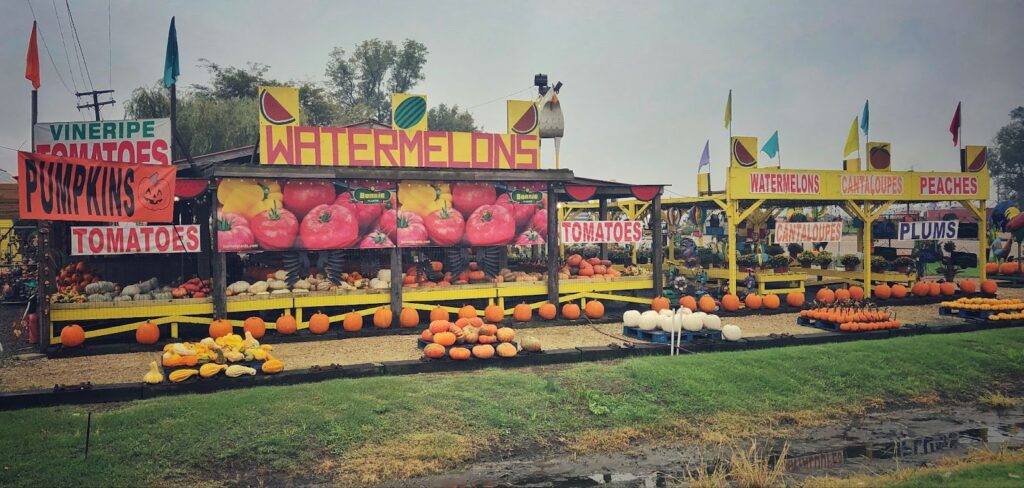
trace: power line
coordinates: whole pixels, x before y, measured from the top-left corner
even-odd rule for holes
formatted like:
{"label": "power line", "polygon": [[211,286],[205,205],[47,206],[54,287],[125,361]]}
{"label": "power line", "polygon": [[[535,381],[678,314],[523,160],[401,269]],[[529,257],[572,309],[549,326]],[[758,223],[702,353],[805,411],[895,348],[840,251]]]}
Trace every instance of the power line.
{"label": "power line", "polygon": [[[63,47],[65,53],[65,57],[74,88],[77,93],[78,89],[78,83],[75,77],[74,69],[71,67],[70,60],[70,54],[67,48],[65,37],[63,33],[63,26],[59,12],[57,8],[55,0],[51,0],[57,22],[60,35]],[[81,76],[81,65],[76,56],[76,64],[78,65]],[[84,76],[83,79],[83,84],[84,82]]]}
{"label": "power line", "polygon": [[108,0],[108,40],[108,86],[113,86],[112,79],[112,59],[111,26],[111,4],[110,0]]}
{"label": "power line", "polygon": [[30,0],[26,0],[30,8],[33,18],[37,25],[38,34],[43,44],[48,57],[61,83],[68,92],[68,93],[73,95],[75,93],[72,89],[68,87],[54,61],[51,53],[45,40],[41,27],[38,26],[38,20],[36,16]]}
{"label": "power line", "polygon": [[535,87],[531,85],[531,86],[521,89],[509,94],[472,106],[465,109],[467,111],[505,99],[523,92],[534,88]]}
{"label": "power line", "polygon": [[75,39],[77,43],[82,62],[85,66],[86,75],[88,76],[89,86],[90,90],[95,90],[94,86],[81,43],[77,29],[69,4],[68,0],[64,0]]}

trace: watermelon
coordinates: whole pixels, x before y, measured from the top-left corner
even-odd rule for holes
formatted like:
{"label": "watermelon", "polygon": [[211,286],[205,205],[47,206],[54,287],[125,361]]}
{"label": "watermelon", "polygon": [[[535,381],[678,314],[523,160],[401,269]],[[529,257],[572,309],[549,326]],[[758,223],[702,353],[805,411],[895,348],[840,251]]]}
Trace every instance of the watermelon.
{"label": "watermelon", "polygon": [[969,164],[966,171],[973,172],[978,172],[985,168],[986,162],[986,158],[987,150],[981,150]]}
{"label": "watermelon", "polygon": [[530,107],[512,127],[512,132],[519,134],[530,134],[536,130],[538,123],[538,112],[535,105],[531,105]]}
{"label": "watermelon", "polygon": [[740,139],[735,139],[733,146],[733,157],[741,166],[746,167],[754,166],[757,162],[754,156],[742,145]]}
{"label": "watermelon", "polygon": [[260,97],[260,111],[263,118],[273,125],[286,125],[295,122],[296,118],[291,114],[271,95],[269,91],[264,90]]}
{"label": "watermelon", "polygon": [[426,114],[426,102],[424,98],[420,96],[414,96],[403,101],[396,107],[393,116],[394,125],[400,129],[408,129],[417,125],[423,118]]}
{"label": "watermelon", "polygon": [[885,170],[889,169],[891,162],[891,156],[887,146],[876,146],[871,148],[869,156],[869,161],[872,169],[879,170]]}

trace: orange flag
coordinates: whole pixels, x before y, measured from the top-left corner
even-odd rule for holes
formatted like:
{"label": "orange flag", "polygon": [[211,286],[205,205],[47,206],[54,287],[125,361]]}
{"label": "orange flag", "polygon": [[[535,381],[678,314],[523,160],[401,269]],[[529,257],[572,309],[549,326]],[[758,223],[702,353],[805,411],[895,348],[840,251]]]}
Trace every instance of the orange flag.
{"label": "orange flag", "polygon": [[36,38],[37,37],[36,22],[33,22],[33,25],[26,58],[25,78],[31,81],[34,89],[38,90],[41,86],[40,75],[40,70],[38,50]]}

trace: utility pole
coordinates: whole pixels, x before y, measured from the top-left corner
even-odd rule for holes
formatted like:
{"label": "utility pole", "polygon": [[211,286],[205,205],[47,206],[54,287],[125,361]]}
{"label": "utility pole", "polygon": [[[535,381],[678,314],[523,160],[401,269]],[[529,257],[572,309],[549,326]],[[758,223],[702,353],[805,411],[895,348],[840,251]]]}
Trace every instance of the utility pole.
{"label": "utility pole", "polygon": [[92,103],[88,103],[77,105],[78,110],[85,108],[93,108],[95,115],[95,121],[101,121],[100,111],[100,107],[104,105],[113,105],[115,102],[112,97],[110,100],[100,102],[97,97],[102,94],[112,94],[115,90],[110,89],[108,90],[95,90],[87,92],[80,92],[75,95],[79,97],[88,96],[92,96]]}

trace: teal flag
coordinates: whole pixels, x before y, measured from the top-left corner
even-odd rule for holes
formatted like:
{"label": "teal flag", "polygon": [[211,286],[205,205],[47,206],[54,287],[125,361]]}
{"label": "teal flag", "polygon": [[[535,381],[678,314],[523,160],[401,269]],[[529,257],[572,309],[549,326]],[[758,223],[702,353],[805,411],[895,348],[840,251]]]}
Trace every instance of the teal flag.
{"label": "teal flag", "polygon": [[860,127],[866,136],[869,131],[869,102],[867,99],[863,108]]}
{"label": "teal flag", "polygon": [[766,141],[761,149],[761,151],[768,155],[771,159],[772,158],[776,157],[779,151],[778,131],[775,131],[771,137]]}
{"label": "teal flag", "polygon": [[177,79],[180,74],[179,56],[175,24],[175,20],[173,16],[170,25],[167,43],[165,61],[163,80],[165,87],[169,88],[175,84]]}

